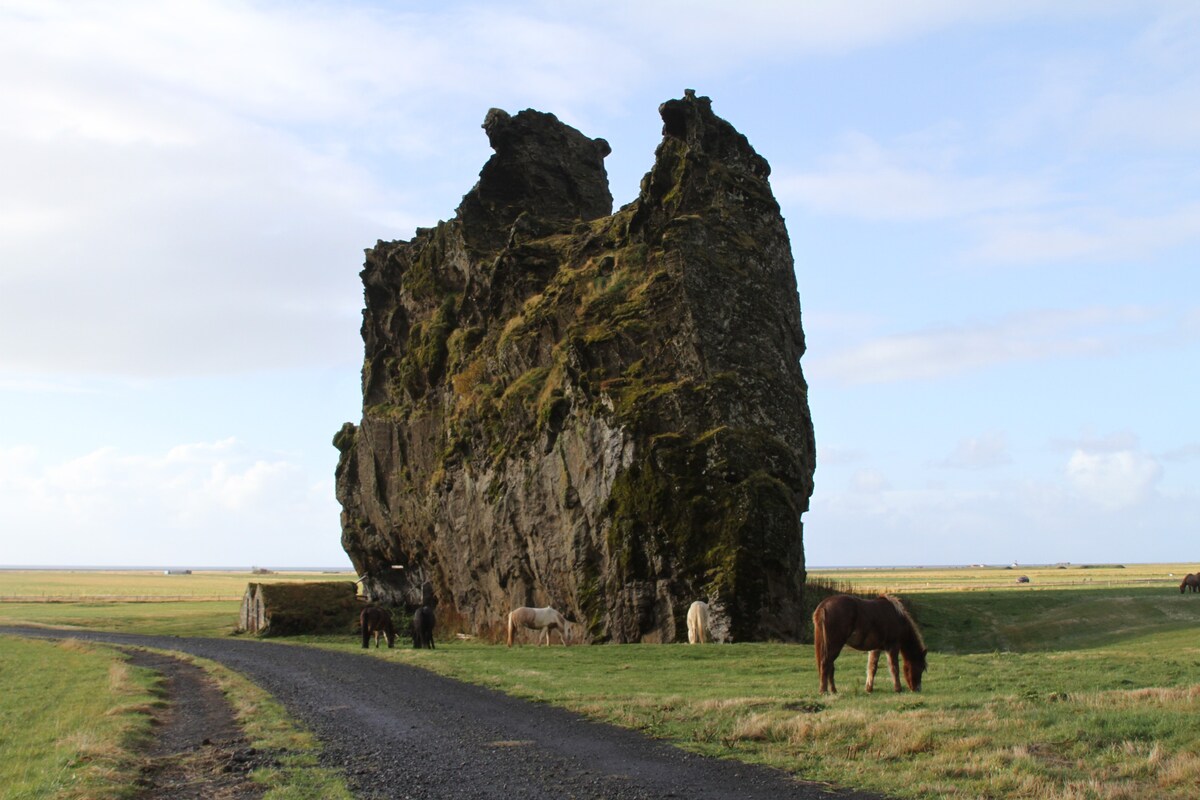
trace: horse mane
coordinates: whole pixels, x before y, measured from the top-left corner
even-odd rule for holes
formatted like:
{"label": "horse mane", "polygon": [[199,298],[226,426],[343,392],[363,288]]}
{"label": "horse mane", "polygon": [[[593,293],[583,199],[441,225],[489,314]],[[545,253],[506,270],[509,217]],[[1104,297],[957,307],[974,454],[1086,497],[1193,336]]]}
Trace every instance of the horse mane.
{"label": "horse mane", "polygon": [[880,596],[889,601],[905,621],[911,631],[913,636],[916,640],[918,647],[922,650],[926,649],[925,643],[918,627],[910,614],[904,606],[900,599],[894,596],[885,594]]}

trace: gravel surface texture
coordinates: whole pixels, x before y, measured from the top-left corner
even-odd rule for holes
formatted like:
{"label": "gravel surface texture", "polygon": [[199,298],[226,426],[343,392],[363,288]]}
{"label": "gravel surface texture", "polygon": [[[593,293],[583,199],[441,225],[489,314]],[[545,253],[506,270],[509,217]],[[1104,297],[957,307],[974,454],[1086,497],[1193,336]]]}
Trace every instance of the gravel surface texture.
{"label": "gravel surface texture", "polygon": [[831,793],[829,786],[800,782],[782,771],[691,754],[636,732],[592,721],[572,712],[503,695],[498,692],[448,679],[418,668],[357,654],[244,639],[209,639],[0,627],[0,632],[56,638],[72,637],[119,645],[143,646],[188,653],[217,661],[251,679],[275,696],[298,721],[310,729],[322,743],[322,764],[342,770],[357,798],[465,799],[469,798],[578,799],[729,798],[756,800],[810,799],[879,800],[880,795],[843,791]]}

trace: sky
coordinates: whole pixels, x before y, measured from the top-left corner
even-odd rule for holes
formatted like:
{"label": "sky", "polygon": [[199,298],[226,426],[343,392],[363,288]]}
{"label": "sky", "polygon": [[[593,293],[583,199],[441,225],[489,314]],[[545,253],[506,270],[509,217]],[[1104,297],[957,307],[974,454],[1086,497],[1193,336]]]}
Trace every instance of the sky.
{"label": "sky", "polygon": [[449,218],[491,153],[480,125],[489,108],[546,110],[614,149],[606,161],[616,206],[632,201],[662,133],[657,105],[695,88],[765,156],[791,238],[808,351],[802,360],[819,450],[814,494],[804,521],[809,566],[1200,561],[1200,6],[1190,2],[960,2],[953,0],[806,2],[240,2],[0,0],[0,565],[343,567],[331,439],[343,422],[360,420],[362,250]]}

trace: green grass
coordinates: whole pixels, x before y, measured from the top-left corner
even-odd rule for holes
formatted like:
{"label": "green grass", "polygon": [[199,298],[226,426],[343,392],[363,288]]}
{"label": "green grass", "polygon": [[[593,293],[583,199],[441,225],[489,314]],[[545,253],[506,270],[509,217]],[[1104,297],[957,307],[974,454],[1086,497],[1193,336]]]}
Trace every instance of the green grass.
{"label": "green grass", "polygon": [[[191,575],[164,575],[162,571],[142,570],[102,571],[0,570],[0,624],[27,624],[76,627],[121,632],[189,636],[223,636],[234,632],[242,595],[250,582],[288,583],[354,579],[354,573],[280,572],[262,576],[244,572],[197,572]],[[11,598],[24,598],[23,603]]]}
{"label": "green grass", "polygon": [[98,602],[54,603],[0,603],[0,624],[14,625],[29,624],[59,627],[70,627],[119,632],[187,636],[224,636],[232,633],[238,620],[239,601],[167,601],[163,602]]}
{"label": "green grass", "polygon": [[53,643],[0,636],[0,785],[3,796],[12,800],[27,798],[112,798],[128,796],[137,767],[131,749],[149,736],[150,722],[149,712],[155,702],[151,673],[129,667],[120,655],[110,649],[76,642]]}
{"label": "green grass", "polygon": [[60,598],[66,600],[97,599],[155,600],[170,599],[219,599],[239,601],[249,582],[305,582],[339,580],[356,580],[352,571],[329,573],[307,572],[278,572],[265,575],[255,575],[248,571],[197,571],[190,575],[164,575],[162,570],[40,570],[0,569],[0,599],[18,598],[35,601]]}
{"label": "green grass", "polygon": [[[443,642],[437,651],[371,650],[377,657],[409,663],[519,696],[563,706],[673,742],[697,752],[773,765],[810,779],[913,798],[1025,797],[1030,798],[1191,798],[1200,779],[1200,740],[1194,724],[1200,701],[1200,598],[1180,595],[1172,585],[1144,585],[1135,580],[1128,585],[1067,588],[907,592],[932,649],[923,694],[862,691],[865,654],[847,650],[838,661],[841,695],[820,696],[811,645],[763,644],[506,648],[482,643]],[[323,637],[308,642],[353,651],[354,642]]]}
{"label": "green grass", "polygon": [[910,592],[905,594],[920,624],[929,649],[949,653],[1004,651],[1065,651],[1114,645],[1140,635],[1194,628],[1200,620],[1200,598],[1182,595],[1172,587],[1138,585],[1123,587],[1076,587],[1068,589],[1012,590],[956,592]]}
{"label": "green grass", "polygon": [[[60,643],[0,636],[0,788],[0,795],[8,800],[55,798],[59,800],[102,800],[134,796],[140,761],[137,750],[151,735],[151,710],[164,702],[158,695],[159,677],[151,670],[129,666],[123,654],[111,648],[70,640]],[[310,733],[297,726],[273,697],[248,680],[217,663],[180,654],[174,654],[201,666],[215,679],[229,701],[251,747],[274,754],[279,766],[259,768],[251,777],[265,788],[264,800],[349,800],[350,795],[338,772],[318,766],[319,745]]]}
{"label": "green grass", "polygon": [[[1037,591],[1046,588],[1072,588],[1087,589],[1120,586],[1150,585],[1177,588],[1184,574],[1200,570],[1200,566],[1181,564],[1148,564],[1102,565],[1083,565],[995,567],[930,567],[809,569],[808,579],[832,580],[850,583],[865,590],[905,594],[916,591],[940,591],[959,592],[985,589],[1000,590]],[[1030,583],[1018,585],[1015,580],[1021,576],[1029,577]]]}

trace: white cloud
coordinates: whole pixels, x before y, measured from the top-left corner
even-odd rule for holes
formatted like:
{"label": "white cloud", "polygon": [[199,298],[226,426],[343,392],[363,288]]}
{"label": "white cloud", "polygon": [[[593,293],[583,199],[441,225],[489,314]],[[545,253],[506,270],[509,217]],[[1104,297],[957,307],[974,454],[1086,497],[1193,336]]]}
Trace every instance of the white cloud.
{"label": "white cloud", "polygon": [[982,218],[975,224],[981,241],[967,253],[968,258],[995,263],[1043,263],[1085,259],[1101,261],[1143,259],[1152,253],[1200,240],[1200,204],[1193,203],[1152,216],[1118,212],[1113,209],[1074,209],[1053,213],[997,215]]}
{"label": "white cloud", "polygon": [[[0,171],[0,355],[0,369],[25,372],[71,371],[159,376],[358,362],[361,249],[379,238],[406,236],[446,212],[428,205],[434,179],[424,177],[430,155],[471,136],[470,163],[446,202],[456,203],[486,156],[486,139],[476,128],[489,103],[527,90],[530,98],[556,108],[620,85],[621,70],[638,68],[621,43],[569,23],[556,24],[466,7],[431,13],[399,13],[367,6],[266,6],[235,2],[111,3],[93,6],[48,2],[0,10]],[[467,112],[474,122],[458,135],[441,129]]]}
{"label": "white cloud", "polygon": [[1181,462],[1200,459],[1200,443],[1190,443],[1172,449],[1159,455],[1160,460],[1171,462]]}
{"label": "white cloud", "polygon": [[781,199],[793,199],[812,211],[872,220],[926,221],[969,218],[987,212],[1010,209],[1027,209],[1045,204],[1054,196],[1048,182],[1031,176],[966,175],[956,171],[953,155],[938,152],[953,145],[935,145],[930,152],[904,154],[886,149],[868,136],[857,133],[846,136],[841,152],[826,157],[819,169],[799,174],[777,175],[771,182]]}
{"label": "white cloud", "polygon": [[1088,454],[1076,463],[1077,473],[1018,480],[989,479],[972,486],[921,485],[918,471],[880,493],[864,494],[852,486],[843,491],[829,490],[829,481],[819,482],[805,519],[805,556],[810,565],[873,565],[1003,563],[1170,562],[1188,560],[1189,523],[1200,511],[1200,492],[1157,492],[1154,460],[1133,452],[1122,454]]}
{"label": "white cloud", "polygon": [[1103,453],[1108,454],[1138,449],[1138,436],[1130,431],[1122,431],[1101,436],[1094,435],[1087,433],[1081,436],[1072,438],[1056,438],[1052,443],[1054,449],[1071,452],[1082,450],[1089,453]]}
{"label": "white cloud", "polygon": [[1009,464],[1012,460],[1004,434],[993,432],[977,437],[971,437],[961,440],[947,457],[937,462],[937,466],[956,469],[988,469]]}
{"label": "white cloud", "polygon": [[56,463],[43,463],[35,449],[28,447],[0,450],[0,525],[6,532],[5,564],[151,564],[241,565],[255,563],[294,566],[318,566],[341,563],[338,516],[331,479],[311,480],[297,463],[252,452],[234,439],[181,445],[160,454],[126,453],[112,446]]}
{"label": "white cloud", "polygon": [[1110,452],[1090,452],[1080,449],[1072,454],[1066,466],[1066,477],[1077,494],[1086,500],[1106,509],[1115,510],[1129,508],[1145,502],[1151,495],[1163,472],[1161,465],[1152,457],[1129,450]]}
{"label": "white cloud", "polygon": [[866,468],[856,470],[851,479],[851,490],[856,493],[869,494],[879,494],[889,489],[891,484],[883,473],[875,469]]}
{"label": "white cloud", "polygon": [[1161,317],[1160,312],[1136,307],[1027,312],[1011,315],[994,322],[883,336],[825,354],[807,357],[805,370],[812,376],[851,385],[936,379],[1004,363],[1042,360],[1050,358],[1098,356],[1112,354],[1129,341],[1128,327],[1150,324]]}
{"label": "white cloud", "polygon": [[1086,17],[1107,13],[1114,4],[1062,2],[1051,5],[1026,0],[1004,3],[959,3],[942,0],[917,0],[900,4],[881,0],[856,0],[852,2],[816,3],[753,2],[732,4],[718,0],[671,0],[646,4],[628,1],[602,4],[606,16],[617,16],[637,21],[639,28],[653,31],[663,50],[674,57],[693,58],[700,65],[724,62],[733,57],[777,58],[783,55],[819,55],[840,54],[909,39],[954,27],[967,28],[1041,18]]}

